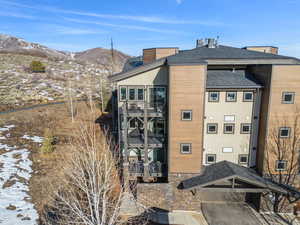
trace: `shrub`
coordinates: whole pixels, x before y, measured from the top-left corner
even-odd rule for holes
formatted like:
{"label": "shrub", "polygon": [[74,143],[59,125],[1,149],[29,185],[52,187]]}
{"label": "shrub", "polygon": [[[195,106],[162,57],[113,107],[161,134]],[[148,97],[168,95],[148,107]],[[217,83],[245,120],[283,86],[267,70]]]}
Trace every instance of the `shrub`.
{"label": "shrub", "polygon": [[45,67],[42,62],[38,61],[32,61],[30,65],[30,71],[32,72],[34,72],[39,73],[37,72],[44,73],[45,71]]}
{"label": "shrub", "polygon": [[40,150],[43,153],[52,153],[54,150],[55,139],[51,130],[49,129],[45,129],[44,134],[44,138],[42,146]]}

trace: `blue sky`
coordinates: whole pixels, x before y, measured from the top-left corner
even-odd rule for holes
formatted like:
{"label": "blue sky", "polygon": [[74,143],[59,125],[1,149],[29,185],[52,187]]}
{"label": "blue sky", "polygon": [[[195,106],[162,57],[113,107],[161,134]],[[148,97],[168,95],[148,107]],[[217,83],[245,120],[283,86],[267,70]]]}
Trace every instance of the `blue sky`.
{"label": "blue sky", "polygon": [[32,42],[37,42],[61,50],[78,51],[96,47],[110,47],[110,38],[113,38],[115,47],[124,52],[131,55],[140,55],[143,48],[156,47],[178,47],[182,49],[194,48],[196,38],[215,37],[219,36],[220,44],[242,47],[248,45],[271,45],[278,46],[280,54],[295,56],[300,58],[300,0],[177,0],[76,0],[0,0],[0,32],[20,37]]}

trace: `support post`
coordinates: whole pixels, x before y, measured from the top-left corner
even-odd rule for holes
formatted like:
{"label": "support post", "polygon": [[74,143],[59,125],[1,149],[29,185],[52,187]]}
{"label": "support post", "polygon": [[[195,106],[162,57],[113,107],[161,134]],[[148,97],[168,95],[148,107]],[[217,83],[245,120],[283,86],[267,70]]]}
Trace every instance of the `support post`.
{"label": "support post", "polygon": [[147,93],[147,88],[145,88],[144,91],[144,177],[147,178],[149,177],[149,170],[148,153],[148,110],[147,97],[146,99]]}
{"label": "support post", "polygon": [[124,130],[123,135],[124,147],[125,159],[123,163],[124,168],[126,172],[128,172],[129,160],[128,143],[128,125],[127,108],[127,103],[126,101],[123,105],[123,116],[124,118],[123,122]]}

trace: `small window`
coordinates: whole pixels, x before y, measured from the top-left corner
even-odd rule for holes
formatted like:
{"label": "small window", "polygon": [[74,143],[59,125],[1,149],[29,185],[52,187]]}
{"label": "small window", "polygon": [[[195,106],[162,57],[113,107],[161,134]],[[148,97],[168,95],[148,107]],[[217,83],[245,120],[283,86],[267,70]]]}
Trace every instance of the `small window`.
{"label": "small window", "polygon": [[218,125],[215,123],[211,123],[207,124],[207,133],[210,134],[216,134],[218,130]]}
{"label": "small window", "polygon": [[136,99],[135,95],[136,97],[136,89],[134,88],[130,88],[129,91],[129,100],[135,100]]}
{"label": "small window", "polygon": [[127,88],[125,87],[121,87],[120,90],[120,101],[125,101],[127,98]]}
{"label": "small window", "polygon": [[237,92],[226,92],[226,101],[229,102],[236,102]]}
{"label": "small window", "polygon": [[224,121],[227,122],[234,122],[235,120],[235,116],[233,115],[225,115],[224,117]]}
{"label": "small window", "polygon": [[229,147],[224,147],[222,150],[223,153],[232,153],[233,152],[233,148]]}
{"label": "small window", "polygon": [[282,97],[282,103],[285,104],[292,104],[294,103],[294,99],[295,93],[293,92],[283,92]]}
{"label": "small window", "polygon": [[192,110],[183,110],[181,113],[181,119],[185,121],[189,121],[192,120]]}
{"label": "small window", "polygon": [[239,164],[247,164],[248,162],[248,155],[244,154],[240,154],[239,157],[239,161],[238,159]]}
{"label": "small window", "polygon": [[234,132],[235,124],[224,124],[224,134],[234,134]]}
{"label": "small window", "polygon": [[208,101],[211,102],[219,102],[219,92],[208,92]]}
{"label": "small window", "polygon": [[206,154],[206,164],[211,164],[216,162],[216,154]]}
{"label": "small window", "polygon": [[180,144],[181,153],[184,154],[190,154],[191,152],[191,144],[189,143],[183,143],[185,144]]}
{"label": "small window", "polygon": [[244,92],[243,95],[243,101],[246,102],[252,102],[253,100],[253,92]]}
{"label": "small window", "polygon": [[276,171],[285,171],[287,168],[287,161],[285,160],[276,160],[276,164],[275,167]]}
{"label": "small window", "polygon": [[144,89],[143,88],[139,88],[138,91],[138,99],[139,101],[143,101],[144,99]]}
{"label": "small window", "polygon": [[281,127],[279,131],[279,137],[282,138],[289,138],[290,136],[290,128],[288,127]]}
{"label": "small window", "polygon": [[241,124],[241,134],[250,134],[251,132],[251,124],[246,123],[242,123],[244,124]]}

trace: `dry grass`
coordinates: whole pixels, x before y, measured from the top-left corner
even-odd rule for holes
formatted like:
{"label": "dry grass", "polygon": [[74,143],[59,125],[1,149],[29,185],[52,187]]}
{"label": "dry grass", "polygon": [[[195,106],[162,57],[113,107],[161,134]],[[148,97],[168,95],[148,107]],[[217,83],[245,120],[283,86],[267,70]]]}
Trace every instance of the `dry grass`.
{"label": "dry grass", "polygon": [[[72,149],[69,144],[71,139],[75,136],[75,131],[80,124],[94,124],[96,119],[101,115],[100,110],[95,109],[91,112],[90,107],[84,102],[82,102],[77,104],[78,111],[73,124],[68,110],[65,105],[58,105],[27,111],[18,112],[5,115],[1,115],[0,123],[7,124],[13,124],[17,126],[11,133],[10,144],[15,145],[17,144],[27,148],[32,151],[30,157],[33,162],[33,170],[34,172],[30,181],[30,194],[37,210],[41,216],[44,206],[48,204],[51,200],[50,195],[49,183],[54,184],[59,183],[62,177],[62,169],[64,164],[64,160],[72,153]],[[46,128],[52,130],[57,140],[57,142],[53,153],[43,154],[39,152],[40,145],[21,138],[25,134],[43,136],[44,131]]]}

